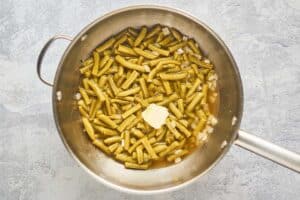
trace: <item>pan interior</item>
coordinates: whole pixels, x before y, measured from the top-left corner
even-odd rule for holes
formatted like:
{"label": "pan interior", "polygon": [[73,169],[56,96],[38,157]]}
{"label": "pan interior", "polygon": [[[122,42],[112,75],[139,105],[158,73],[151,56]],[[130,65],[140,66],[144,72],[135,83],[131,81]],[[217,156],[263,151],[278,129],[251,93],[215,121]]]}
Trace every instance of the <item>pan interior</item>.
{"label": "pan interior", "polygon": [[[242,111],[242,88],[240,78],[234,62],[229,52],[222,42],[206,26],[192,18],[181,13],[168,8],[152,7],[137,7],[118,11],[97,20],[82,31],[74,40],[66,51],[62,59],[56,74],[55,83],[53,93],[53,105],[55,120],[62,139],[67,148],[77,160],[89,170],[97,178],[118,188],[128,189],[132,191],[156,191],[175,187],[187,182],[202,174],[212,167],[222,156],[228,149],[232,143],[236,135],[236,131],[239,125]],[[82,130],[79,113],[76,106],[76,102],[74,95],[77,91],[79,83],[80,74],[79,72],[80,60],[87,58],[88,54],[99,44],[112,35],[129,26],[138,27],[143,25],[150,26],[158,23],[167,26],[174,27],[183,33],[195,39],[200,45],[203,51],[215,65],[219,80],[218,82],[220,101],[219,111],[217,117],[219,121],[206,146],[196,151],[178,164],[163,168],[153,169],[142,171],[125,169],[122,165],[110,158],[94,147]],[[62,91],[62,101],[56,101],[56,91]],[[237,117],[236,125],[232,126],[232,117]],[[221,148],[221,144],[226,140],[228,144],[225,148]]]}

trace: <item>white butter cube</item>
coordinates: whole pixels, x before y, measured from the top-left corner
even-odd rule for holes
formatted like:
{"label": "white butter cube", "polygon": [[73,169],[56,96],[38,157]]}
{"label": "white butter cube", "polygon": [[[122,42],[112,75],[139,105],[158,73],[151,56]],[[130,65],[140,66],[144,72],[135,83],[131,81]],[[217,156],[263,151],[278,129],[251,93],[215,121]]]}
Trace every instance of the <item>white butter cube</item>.
{"label": "white butter cube", "polygon": [[151,126],[156,129],[160,128],[164,123],[165,125],[166,118],[168,117],[169,113],[167,109],[167,108],[155,104],[151,104],[142,112],[142,116],[145,121]]}

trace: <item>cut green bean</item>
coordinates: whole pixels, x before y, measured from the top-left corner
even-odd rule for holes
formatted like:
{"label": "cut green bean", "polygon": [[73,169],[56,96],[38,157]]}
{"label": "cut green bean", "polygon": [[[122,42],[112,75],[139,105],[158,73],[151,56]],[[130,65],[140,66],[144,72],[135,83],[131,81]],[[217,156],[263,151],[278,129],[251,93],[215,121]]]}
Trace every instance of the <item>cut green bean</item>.
{"label": "cut green bean", "polygon": [[[161,55],[165,56],[169,56],[170,52],[167,50],[165,50],[156,46],[152,44],[149,44],[148,47],[150,49],[153,51],[154,51]],[[156,57],[152,58],[153,59]]]}
{"label": "cut green bean", "polygon": [[176,107],[174,103],[170,103],[169,106],[169,108],[174,115],[179,119],[182,118],[183,115],[181,111]]}
{"label": "cut green bean", "polygon": [[134,51],[139,55],[144,57],[148,59],[155,59],[155,58],[159,56],[157,55],[156,55],[151,52],[142,50],[143,49],[138,48],[134,48]]}
{"label": "cut green bean", "polygon": [[183,72],[179,73],[160,73],[159,76],[162,80],[171,80],[171,81],[184,79],[185,78],[187,77],[187,73]]}
{"label": "cut green bean", "polygon": [[125,166],[126,168],[135,169],[144,170],[149,168],[149,164],[138,164],[130,162],[125,162]]}
{"label": "cut green bean", "polygon": [[131,69],[136,70],[142,72],[146,72],[146,71],[144,67],[130,62],[125,60],[124,58],[118,55],[115,58],[117,62],[118,62],[125,67]]}
{"label": "cut green bean", "polygon": [[111,136],[113,137],[106,138],[104,141],[105,144],[110,144],[118,142],[119,142],[123,139],[119,136]]}
{"label": "cut green bean", "polygon": [[114,136],[118,135],[117,131],[111,129],[96,125],[93,126],[93,127],[102,134],[108,136]]}
{"label": "cut green bean", "polygon": [[131,124],[136,117],[134,116],[136,115],[132,115],[130,116],[123,121],[117,128],[118,131],[121,132],[125,130],[130,124],[130,122]]}
{"label": "cut green bean", "polygon": [[94,130],[91,124],[88,119],[83,117],[82,120],[84,127],[87,133],[91,140],[95,140],[95,135]]}
{"label": "cut green bean", "polygon": [[173,94],[166,98],[162,101],[157,104],[161,106],[162,106],[167,104],[178,99],[179,98],[177,94],[175,93],[173,93]]}
{"label": "cut green bean", "polygon": [[117,96],[122,97],[128,96],[131,95],[138,93],[140,91],[140,87],[139,86],[137,87],[123,91],[122,91],[117,94]]}
{"label": "cut green bean", "polygon": [[135,46],[135,47],[139,45],[145,37],[147,33],[147,28],[146,27],[142,27],[140,32],[135,41],[134,42],[133,46]]}
{"label": "cut green bean", "polygon": [[113,129],[116,129],[117,128],[117,124],[108,117],[108,116],[102,114],[97,116],[99,119],[100,120],[104,122],[106,124]]}
{"label": "cut green bean", "polygon": [[132,85],[135,80],[136,82],[136,80],[139,75],[140,74],[136,71],[133,71],[127,79],[122,85],[122,89],[127,89]]}
{"label": "cut green bean", "polygon": [[202,93],[198,92],[197,92],[193,98],[191,102],[187,107],[187,111],[192,111],[196,105],[198,103],[199,103],[203,95]]}
{"label": "cut green bean", "polygon": [[93,143],[93,144],[103,151],[104,152],[109,155],[111,154],[110,150],[109,149],[103,142],[103,141],[98,140],[94,140]]}
{"label": "cut green bean", "polygon": [[127,118],[127,117],[141,109],[142,106],[138,104],[134,106],[122,114],[122,118],[124,119]]}
{"label": "cut green bean", "polygon": [[109,48],[112,46],[113,46],[113,45],[116,40],[115,38],[112,38],[108,40],[104,43],[98,47],[96,49],[97,52],[100,53]]}

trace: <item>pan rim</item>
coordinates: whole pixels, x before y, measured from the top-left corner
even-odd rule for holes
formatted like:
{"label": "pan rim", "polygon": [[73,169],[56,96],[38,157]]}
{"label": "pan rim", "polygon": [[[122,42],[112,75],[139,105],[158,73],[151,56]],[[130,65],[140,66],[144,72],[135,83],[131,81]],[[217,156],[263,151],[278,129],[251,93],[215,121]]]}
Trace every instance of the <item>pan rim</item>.
{"label": "pan rim", "polygon": [[[231,52],[223,40],[219,37],[217,33],[213,31],[210,27],[196,17],[192,15],[187,13],[181,9],[158,5],[148,4],[141,5],[137,5],[120,8],[107,13],[100,17],[96,19],[87,25],[76,35],[72,41],[68,46],[64,52],[61,58],[57,69],[55,75],[52,92],[52,106],[54,121],[60,137],[65,147],[69,153],[76,162],[80,166],[89,174],[98,181],[111,188],[128,193],[134,194],[145,195],[158,194],[166,192],[169,192],[183,188],[189,185],[194,182],[213,168],[221,161],[232,145],[236,139],[238,134],[238,130],[240,126],[241,121],[243,112],[243,104],[244,100],[243,87],[241,78],[239,70]],[[99,22],[108,18],[114,15],[119,14],[123,12],[135,10],[139,10],[140,9],[152,9],[161,10],[177,14],[187,18],[193,21],[207,30],[218,42],[223,48],[229,58],[235,72],[237,80],[239,84],[240,100],[239,111],[236,115],[237,119],[234,131],[233,129],[233,134],[227,146],[223,150],[219,157],[206,169],[201,173],[194,177],[178,185],[168,187],[160,189],[152,189],[148,190],[138,189],[134,189],[123,186],[118,185],[103,178],[99,176],[87,167],[86,167],[72,150],[64,137],[60,126],[58,117],[56,96],[57,86],[58,79],[65,59],[69,52],[73,47],[78,40],[92,27]]]}

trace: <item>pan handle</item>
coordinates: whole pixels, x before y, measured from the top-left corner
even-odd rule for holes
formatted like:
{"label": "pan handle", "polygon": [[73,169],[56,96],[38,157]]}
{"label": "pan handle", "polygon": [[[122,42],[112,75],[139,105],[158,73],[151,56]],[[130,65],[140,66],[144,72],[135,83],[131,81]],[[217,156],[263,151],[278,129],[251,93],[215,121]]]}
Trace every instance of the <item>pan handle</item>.
{"label": "pan handle", "polygon": [[296,153],[283,148],[271,143],[251,134],[245,132],[241,130],[239,130],[237,140],[236,138],[235,144],[247,150],[251,151],[256,154],[266,158],[279,164],[283,166],[293,170],[299,173],[300,171],[300,155]]}
{"label": "pan handle", "polygon": [[51,45],[54,41],[60,39],[64,39],[70,41],[72,41],[72,38],[70,36],[62,35],[55,35],[47,41],[45,45],[43,47],[38,57],[37,62],[37,74],[40,80],[45,84],[49,86],[53,86],[53,84],[48,82],[49,81],[44,80],[41,75],[41,70],[42,62],[46,53],[46,52]]}

